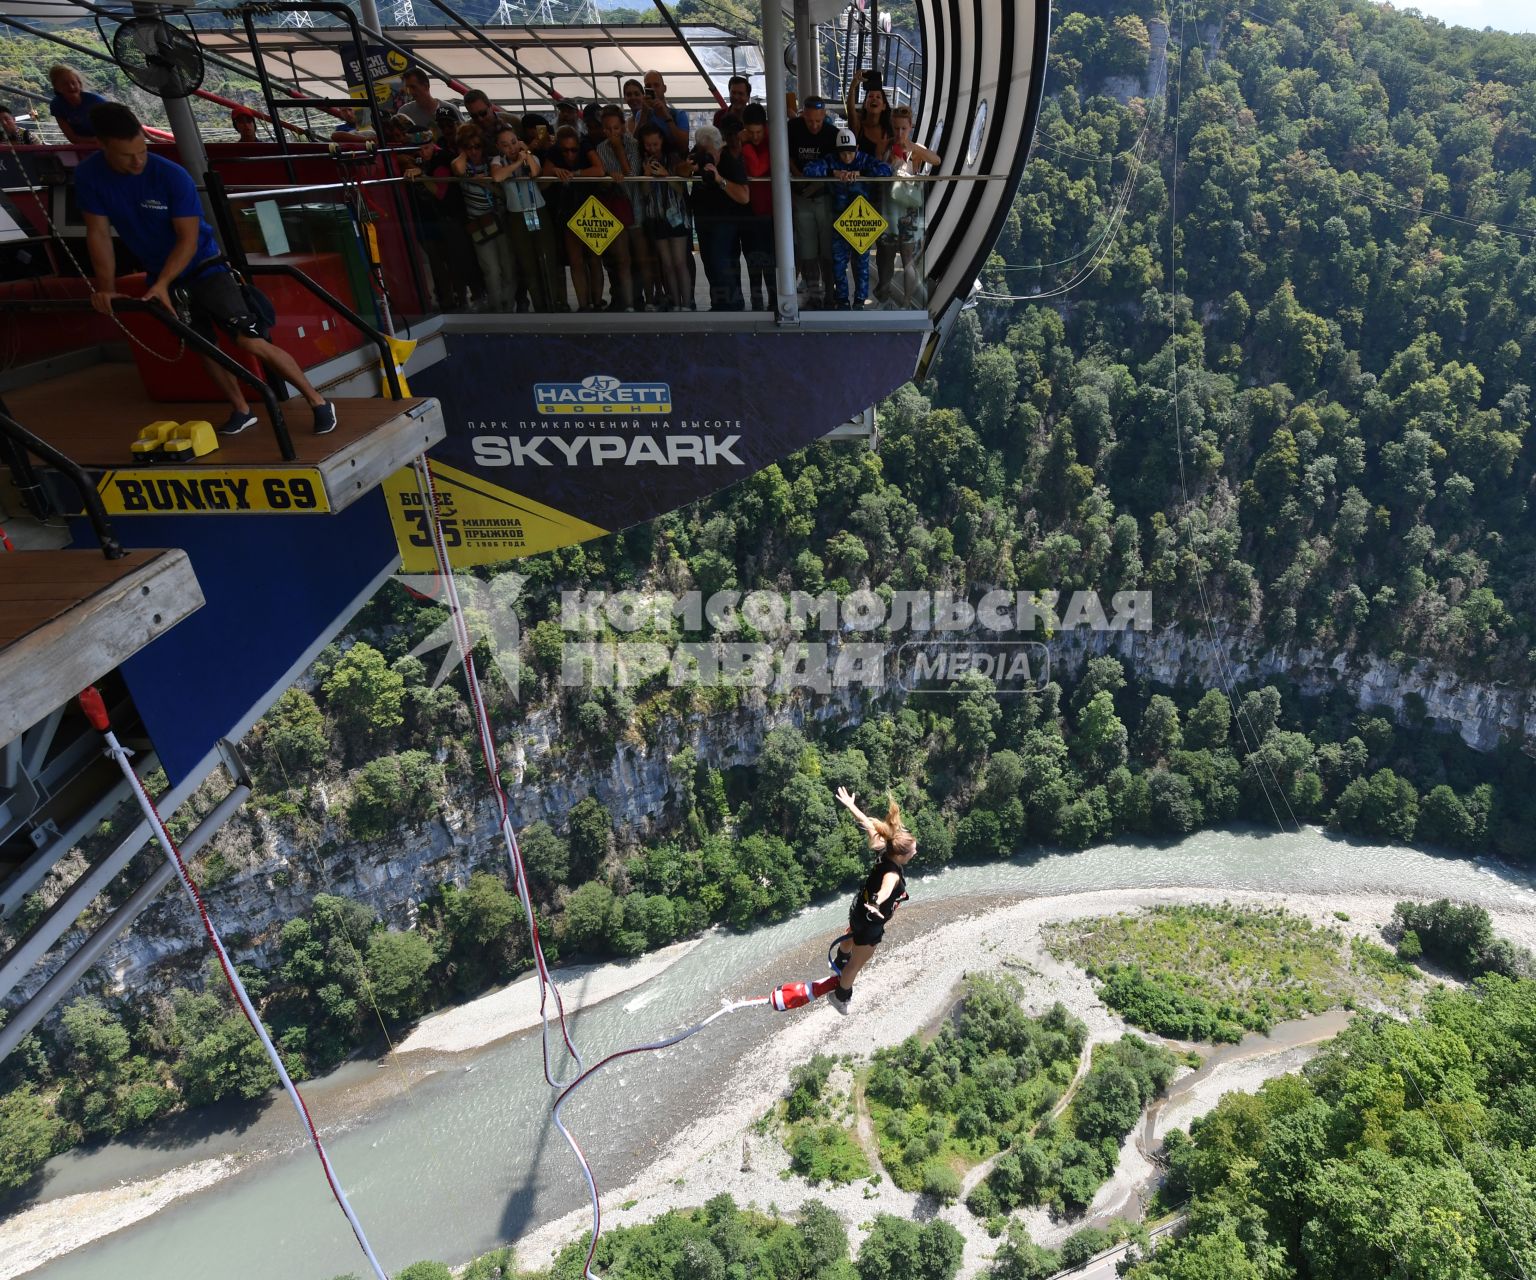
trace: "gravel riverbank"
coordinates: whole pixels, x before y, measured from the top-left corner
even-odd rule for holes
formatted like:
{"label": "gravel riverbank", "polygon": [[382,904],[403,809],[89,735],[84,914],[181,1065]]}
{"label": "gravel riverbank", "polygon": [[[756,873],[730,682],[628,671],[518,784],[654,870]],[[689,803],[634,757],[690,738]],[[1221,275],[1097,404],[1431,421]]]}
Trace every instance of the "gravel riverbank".
{"label": "gravel riverbank", "polygon": [[[1029,1011],[1038,1014],[1058,999],[1087,1024],[1093,1042],[1115,1039],[1131,1028],[1101,1003],[1083,972],[1056,960],[1044,947],[1040,930],[1049,923],[1167,904],[1225,901],[1244,906],[1281,906],[1327,926],[1377,940],[1397,898],[1379,894],[1283,894],[1237,891],[1216,894],[1206,887],[1088,892],[1025,900],[952,920],[919,934],[902,935],[907,919],[897,918],[877,959],[860,976],[851,1017],[842,1018],[823,1002],[789,1016],[783,1031],[719,1092],[714,1111],[686,1128],[657,1160],[623,1186],[602,1187],[604,1229],[647,1222],[669,1209],[696,1206],[719,1192],[729,1192],[739,1204],[792,1211],[808,1198],[818,1199],[838,1212],[848,1227],[855,1251],[876,1213],[932,1217],[932,1208],[884,1179],[878,1186],[814,1187],[788,1172],[789,1158],[777,1137],[752,1134],[749,1128],[786,1090],[789,1069],[818,1052],[865,1054],[921,1031],[943,1016],[966,972],[1006,969],[1024,983]],[[1158,1124],[1159,1135],[1210,1110],[1227,1090],[1256,1088],[1264,1080],[1297,1068],[1316,1047],[1262,1051],[1228,1064],[1179,1097],[1177,1109]],[[522,1266],[543,1265],[565,1243],[590,1229],[590,1212],[583,1209],[536,1229],[517,1242]],[[982,1273],[997,1245],[961,1203],[936,1211],[966,1238],[961,1280]],[[1116,1176],[1101,1189],[1090,1218],[1104,1205],[1135,1201],[1135,1189],[1146,1181],[1152,1168],[1129,1138]],[[1536,916],[1494,912],[1497,930],[1526,946],[1536,942]],[[1042,1243],[1057,1243],[1081,1223],[1051,1223],[1042,1211],[1025,1215],[1032,1232]],[[743,1170],[743,1141],[750,1152],[750,1169]]]}

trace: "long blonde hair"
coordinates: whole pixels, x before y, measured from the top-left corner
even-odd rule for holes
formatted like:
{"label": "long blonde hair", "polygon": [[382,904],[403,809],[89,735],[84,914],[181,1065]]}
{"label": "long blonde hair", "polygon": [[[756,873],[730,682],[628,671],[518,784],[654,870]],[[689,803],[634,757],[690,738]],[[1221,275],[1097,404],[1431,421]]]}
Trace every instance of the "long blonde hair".
{"label": "long blonde hair", "polygon": [[888,792],[889,805],[885,819],[871,818],[869,840],[871,848],[878,852],[905,854],[915,852],[916,843],[913,835],[903,824],[899,806],[893,795]]}

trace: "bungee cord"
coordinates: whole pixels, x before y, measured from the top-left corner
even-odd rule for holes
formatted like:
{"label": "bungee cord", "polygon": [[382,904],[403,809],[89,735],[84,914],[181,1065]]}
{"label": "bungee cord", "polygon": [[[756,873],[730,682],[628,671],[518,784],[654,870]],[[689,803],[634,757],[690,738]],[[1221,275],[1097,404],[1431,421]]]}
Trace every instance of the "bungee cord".
{"label": "bungee cord", "polygon": [[[439,519],[435,483],[425,454],[413,460],[438,572],[443,582],[443,599],[448,608],[491,790],[496,802],[500,828],[529,931],[534,962],[540,985],[541,1040],[545,1081],[560,1092],[553,1106],[553,1121],[576,1158],[589,1192],[592,1225],[582,1274],[585,1280],[603,1280],[591,1270],[601,1232],[601,1197],[588,1157],[563,1120],[563,1107],[576,1091],[614,1061],[641,1053],[660,1052],[694,1036],[727,1014],[750,1008],[770,1008],[780,1011],[801,1007],[830,992],[839,980],[836,974],[816,980],[787,983],[768,995],[725,1002],[722,1007],[693,1025],[660,1041],[622,1048],[587,1068],[571,1036],[560,993],[545,961],[521,853],[511,819],[509,799],[499,777],[497,749],[472,653],[472,644]],[[552,997],[563,1043],[576,1068],[568,1080],[557,1077],[551,1066],[549,1001]]]}
{"label": "bungee cord", "polygon": [[771,997],[759,996],[724,1004],[720,1009],[694,1025],[668,1038],[648,1044],[625,1048],[614,1052],[582,1072],[563,1089],[554,1105],[552,1115],[554,1124],[573,1152],[587,1184],[592,1208],[592,1227],[582,1273],[585,1280],[602,1280],[591,1271],[601,1231],[601,1209],[600,1196],[588,1159],[573,1134],[569,1131],[562,1118],[562,1107],[578,1088],[611,1063],[625,1057],[641,1053],[662,1051],[692,1037],[718,1019],[737,1010],[770,1005]]}
{"label": "bungee cord", "polygon": [[565,1049],[574,1062],[577,1076],[584,1064],[567,1025],[562,999],[545,961],[521,852],[511,820],[509,801],[499,775],[499,758],[472,652],[472,645],[438,516],[435,484],[425,455],[418,455],[413,461],[430,535],[456,644],[459,651],[474,720],[489,783],[498,811],[498,826],[506,847],[514,884],[529,927],[532,952],[540,987],[540,1013],[543,1068],[546,1081],[552,1088],[563,1088],[571,1082],[557,1077],[551,1065],[548,1001],[552,995]]}
{"label": "bungee cord", "polygon": [[230,991],[260,1043],[298,1115],[321,1164],[327,1182],[377,1280],[390,1280],[373,1250],[334,1169],[307,1105],[291,1078],[245,988],[213,922],[193,876],[129,759],[132,752],[121,744],[114,733],[101,694],[93,686],[79,695],[79,704],[93,727],[103,735],[106,754],[118,764],[147,822],[169,860],[202,925]]}

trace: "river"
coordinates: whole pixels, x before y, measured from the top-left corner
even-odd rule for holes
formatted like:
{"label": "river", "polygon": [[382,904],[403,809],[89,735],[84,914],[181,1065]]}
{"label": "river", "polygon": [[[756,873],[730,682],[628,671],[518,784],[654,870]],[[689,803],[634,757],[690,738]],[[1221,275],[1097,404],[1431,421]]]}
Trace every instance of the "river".
{"label": "river", "polygon": [[[356,1063],[306,1088],[332,1157],[380,1258],[391,1273],[423,1257],[458,1264],[586,1203],[585,1188],[563,1142],[547,1121],[551,1096],[540,1073],[537,1031],[464,1054],[410,1054],[380,1066]],[[144,1221],[27,1273],[48,1280],[200,1280],[213,1273],[225,1280],[325,1280],[363,1269],[354,1243],[285,1104],[244,1116],[242,1128],[207,1132],[207,1120],[158,1130],[140,1141],[67,1154],[51,1162],[41,1200],[100,1190],[125,1179],[147,1178],[210,1156],[236,1154],[243,1169],[206,1190],[183,1198]],[[1530,877],[1496,866],[1340,839],[1309,828],[1301,833],[1205,832],[1172,845],[1107,845],[1081,852],[912,876],[913,907],[902,920],[938,919],[971,900],[1066,895],[1094,890],[1175,887],[1276,892],[1450,896],[1511,914],[1536,915],[1536,890]],[[664,1055],[631,1060],[596,1078],[566,1111],[609,1188],[632,1177],[732,1079],[733,1070],[783,1025],[774,1014],[736,1016]],[[715,931],[668,970],[639,989],[577,1014],[573,1029],[590,1062],[616,1047],[664,1037],[718,1007],[720,999],[761,992],[781,980],[802,977],[846,910],[836,901],[745,936]]]}

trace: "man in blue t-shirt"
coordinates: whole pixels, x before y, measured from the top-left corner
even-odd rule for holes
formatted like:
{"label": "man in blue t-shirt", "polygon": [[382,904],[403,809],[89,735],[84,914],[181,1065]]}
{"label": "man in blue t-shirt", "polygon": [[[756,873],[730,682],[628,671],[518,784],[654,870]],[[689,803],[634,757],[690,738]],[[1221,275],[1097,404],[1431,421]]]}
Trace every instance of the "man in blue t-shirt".
{"label": "man in blue t-shirt", "polygon": [[[90,120],[102,149],[79,164],[75,176],[77,202],[87,224],[87,242],[95,279],[92,301],[98,311],[111,315],[117,271],[111,236],[113,228],[142,264],[150,282],[143,299],[184,314],[192,328],[209,341],[216,341],[215,329],[223,329],[238,346],[297,388],[313,409],[315,434],[327,433],[336,427],[336,410],[311,384],[293,356],[269,341],[267,331],[223,258],[211,227],[204,218],[193,178],[175,162],[149,153],[141,125],[129,107],[109,102],[93,109]],[[218,429],[221,434],[236,434],[257,423],[238,379],[205,356],[204,365],[231,403],[232,413]]]}
{"label": "man in blue t-shirt", "polygon": [[106,99],[95,93],[84,91],[79,75],[70,67],[64,64],[57,64],[50,69],[50,81],[55,94],[50,103],[50,111],[68,141],[73,144],[88,144],[95,141],[95,132],[90,122],[89,115],[94,106],[105,103]]}

